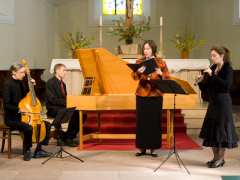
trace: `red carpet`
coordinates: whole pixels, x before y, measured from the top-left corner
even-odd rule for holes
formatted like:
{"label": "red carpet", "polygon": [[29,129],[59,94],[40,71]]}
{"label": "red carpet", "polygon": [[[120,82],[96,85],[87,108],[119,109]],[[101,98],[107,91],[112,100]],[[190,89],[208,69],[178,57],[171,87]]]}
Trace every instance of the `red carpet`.
{"label": "red carpet", "polygon": [[[133,140],[95,140],[93,141],[85,142],[84,145],[84,149],[87,150],[121,150],[123,151],[136,150],[135,143],[135,141]],[[183,133],[178,133],[176,137],[177,137],[176,140],[177,149],[183,150],[192,149],[201,149],[201,146],[200,146],[190,138],[190,137]],[[165,139],[163,142],[162,149],[168,149],[166,143]]]}
{"label": "red carpet", "polygon": [[[101,123],[101,133],[118,133],[122,134],[135,133],[136,131],[136,116],[135,111],[112,111],[110,112],[102,112],[100,117]],[[89,134],[87,133],[95,132],[97,129],[97,114],[93,112],[88,112],[87,115],[87,119],[84,125],[84,133]],[[181,110],[177,109],[179,110],[176,110],[175,121],[175,128],[177,133],[185,133],[186,135],[186,125],[184,122],[184,117],[181,113]],[[167,117],[166,110],[163,110],[162,121],[162,129],[163,133],[166,133],[167,121]]]}

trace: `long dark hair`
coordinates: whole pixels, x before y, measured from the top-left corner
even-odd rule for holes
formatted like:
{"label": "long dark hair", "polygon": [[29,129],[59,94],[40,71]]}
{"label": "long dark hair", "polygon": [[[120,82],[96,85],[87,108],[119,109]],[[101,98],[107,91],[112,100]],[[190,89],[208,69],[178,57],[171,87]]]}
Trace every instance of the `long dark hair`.
{"label": "long dark hair", "polygon": [[224,63],[229,64],[231,64],[230,54],[230,50],[227,48],[223,46],[213,46],[210,51],[214,51],[218,53],[219,55],[223,55],[223,59]]}
{"label": "long dark hair", "polygon": [[155,42],[152,40],[147,40],[143,43],[142,48],[142,56],[144,56],[144,47],[147,43],[151,48],[152,50],[152,54],[156,57],[157,50],[157,46]]}

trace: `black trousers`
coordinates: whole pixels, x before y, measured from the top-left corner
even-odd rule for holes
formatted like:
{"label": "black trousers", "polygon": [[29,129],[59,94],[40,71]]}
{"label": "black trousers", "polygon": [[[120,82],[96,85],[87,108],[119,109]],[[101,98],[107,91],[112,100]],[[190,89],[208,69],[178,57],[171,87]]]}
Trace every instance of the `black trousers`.
{"label": "black trousers", "polygon": [[[24,152],[32,147],[32,135],[33,129],[31,125],[24,123],[20,121],[5,121],[6,125],[10,127],[11,130],[17,130],[24,134],[23,139],[23,146]],[[45,139],[41,142],[39,143],[38,150],[40,150],[41,149],[41,145],[48,145],[50,138],[50,129],[51,127],[49,122],[43,121],[45,122],[46,130],[46,135]]]}
{"label": "black trousers", "polygon": [[64,138],[67,139],[72,139],[76,137],[79,131],[79,112],[75,110],[72,115],[72,116],[69,121],[68,128],[65,134]]}
{"label": "black trousers", "polygon": [[[68,128],[66,132],[62,135],[60,135],[63,140],[68,139],[74,139],[79,131],[79,112],[73,108],[60,108],[56,111],[48,111],[48,115],[55,118],[53,122],[54,127],[58,130],[61,129],[61,124],[64,123],[68,122]],[[86,119],[85,117],[84,119]]]}
{"label": "black trousers", "polygon": [[137,96],[136,99],[136,147],[140,149],[157,149],[161,148],[162,144],[162,108],[163,98],[162,96],[158,97],[143,97]]}
{"label": "black trousers", "polygon": [[28,124],[18,121],[7,121],[5,122],[7,126],[9,126],[11,130],[17,130],[23,133],[24,135],[23,139],[24,151],[27,150],[29,150],[32,146],[32,126]]}

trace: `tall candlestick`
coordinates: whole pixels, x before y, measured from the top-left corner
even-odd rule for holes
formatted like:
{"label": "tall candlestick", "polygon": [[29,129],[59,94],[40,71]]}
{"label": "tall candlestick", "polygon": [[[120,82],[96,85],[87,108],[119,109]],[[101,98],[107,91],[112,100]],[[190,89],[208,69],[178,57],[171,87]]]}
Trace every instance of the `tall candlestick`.
{"label": "tall candlestick", "polygon": [[161,15],[160,20],[160,26],[163,26],[163,17]]}
{"label": "tall candlestick", "polygon": [[102,26],[103,22],[102,24],[102,15],[100,15],[99,24],[99,26]]}
{"label": "tall candlestick", "polygon": [[99,24],[99,46],[102,47],[103,38],[102,37],[102,24],[103,26],[102,19],[102,15],[100,15]]}
{"label": "tall candlestick", "polygon": [[160,20],[160,48],[159,55],[163,58],[164,57],[163,50],[163,18],[161,15]]}

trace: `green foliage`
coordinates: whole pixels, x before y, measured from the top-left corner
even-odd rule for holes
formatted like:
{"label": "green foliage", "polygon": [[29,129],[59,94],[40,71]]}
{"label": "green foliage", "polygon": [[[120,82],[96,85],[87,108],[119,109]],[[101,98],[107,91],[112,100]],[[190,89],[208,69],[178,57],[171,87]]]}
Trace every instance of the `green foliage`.
{"label": "green foliage", "polygon": [[113,21],[115,25],[114,27],[110,28],[109,33],[116,36],[120,36],[119,37],[118,41],[122,41],[125,40],[126,44],[130,44],[133,43],[133,39],[142,39],[143,33],[149,31],[150,29],[150,16],[146,21],[145,18],[141,21],[137,23],[134,23],[127,28],[125,25],[125,22],[123,18],[118,19],[120,20],[115,20]]}
{"label": "green foliage", "polygon": [[182,34],[175,34],[174,38],[171,40],[174,44],[177,50],[178,49],[181,53],[182,51],[186,51],[190,52],[195,48],[199,46],[201,46],[205,45],[206,41],[202,39],[198,38],[196,34],[191,32],[192,33],[187,32],[181,35]]}
{"label": "green foliage", "polygon": [[66,48],[72,51],[75,51],[76,49],[88,47],[91,45],[93,38],[90,39],[84,36],[82,32],[76,32],[74,36],[74,34],[70,32],[66,32],[65,34],[64,32],[63,39],[64,43]]}

